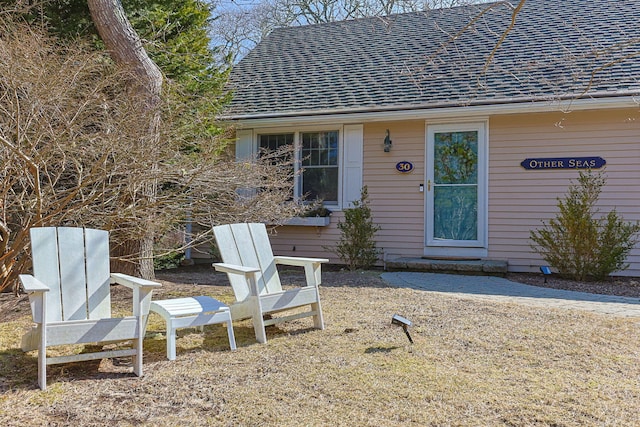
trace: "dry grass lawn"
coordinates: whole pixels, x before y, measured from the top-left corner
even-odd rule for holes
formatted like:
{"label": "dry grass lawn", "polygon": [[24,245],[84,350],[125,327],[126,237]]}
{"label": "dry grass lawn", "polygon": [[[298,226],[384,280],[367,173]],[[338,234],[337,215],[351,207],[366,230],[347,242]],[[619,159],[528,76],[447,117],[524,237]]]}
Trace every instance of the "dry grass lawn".
{"label": "dry grass lawn", "polygon": [[[38,390],[35,352],[24,354],[19,349],[20,336],[31,325],[27,301],[5,294],[0,329],[0,426],[366,426],[625,426],[640,425],[640,356],[639,319],[614,318],[584,312],[533,308],[384,286],[377,273],[324,272],[322,294],[326,326],[324,331],[310,329],[312,321],[308,318],[269,328],[269,344],[257,345],[249,321],[235,324],[238,351],[230,352],[223,325],[208,326],[203,334],[192,329],[179,333],[177,361],[166,361],[163,323],[159,316],[152,315],[145,343],[145,377],[134,377],[125,361],[88,362],[49,367],[47,392]],[[178,272],[161,275],[164,286],[156,298],[206,293],[229,303],[233,297],[224,276],[204,268],[186,273]],[[416,323],[410,330],[415,343],[411,346],[400,328],[389,323],[396,311]],[[291,281],[303,280],[301,274],[283,274]],[[126,299],[118,297],[116,301],[124,307]]]}

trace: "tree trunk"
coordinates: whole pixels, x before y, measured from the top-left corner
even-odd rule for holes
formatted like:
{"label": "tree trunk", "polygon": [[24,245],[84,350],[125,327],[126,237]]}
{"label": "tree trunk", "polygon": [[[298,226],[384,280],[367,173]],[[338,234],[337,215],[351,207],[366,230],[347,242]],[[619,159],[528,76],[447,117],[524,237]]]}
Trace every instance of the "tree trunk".
{"label": "tree trunk", "polygon": [[[142,100],[141,110],[149,114],[150,119],[147,134],[140,140],[140,144],[149,151],[149,163],[152,170],[149,176],[154,177],[157,160],[155,153],[159,143],[160,119],[159,104],[163,80],[162,74],[159,68],[148,56],[138,35],[132,27],[125,14],[120,0],[87,0],[92,19],[111,57],[117,65],[133,72],[137,79],[131,82],[132,92]],[[148,216],[139,220],[144,222],[145,232],[141,240],[128,242],[121,245],[118,255],[128,256],[135,255],[139,261],[135,264],[127,263],[122,263],[118,269],[127,273],[140,275],[147,279],[153,279],[154,275],[153,260],[153,242],[154,238],[153,219]],[[157,184],[153,178],[142,185],[141,194],[152,206],[157,194]]]}

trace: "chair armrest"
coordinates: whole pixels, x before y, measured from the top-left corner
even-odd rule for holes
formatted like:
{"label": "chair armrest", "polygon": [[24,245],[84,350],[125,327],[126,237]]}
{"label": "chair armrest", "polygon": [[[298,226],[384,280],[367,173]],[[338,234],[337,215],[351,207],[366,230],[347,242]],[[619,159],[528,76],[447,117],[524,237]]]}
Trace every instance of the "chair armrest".
{"label": "chair armrest", "polygon": [[111,284],[118,284],[124,286],[133,290],[133,316],[147,316],[149,312],[153,289],[163,286],[160,283],[120,273],[111,273],[110,280]]}
{"label": "chair armrest", "polygon": [[31,275],[24,274],[22,275],[18,275],[23,288],[26,293],[41,292],[46,292],[50,290],[49,287],[44,284],[33,276]]}
{"label": "chair armrest", "polygon": [[214,263],[213,266],[217,271],[228,273],[245,275],[259,272],[261,270],[258,268],[250,267],[246,267],[232,264],[222,263]]}
{"label": "chair armrest", "polygon": [[276,256],[274,259],[276,264],[280,264],[292,266],[300,266],[304,267],[307,286],[313,286],[318,287],[321,283],[321,264],[330,261],[327,259],[281,256]]}
{"label": "chair armrest", "polygon": [[[45,322],[47,317],[45,311],[46,311],[45,292],[47,292],[51,289],[33,276],[27,274],[23,274],[18,276],[24,291],[28,294],[33,320],[36,323],[41,323]],[[31,345],[24,344],[23,348],[31,348]]]}
{"label": "chair armrest", "polygon": [[329,263],[329,259],[319,258],[292,257],[290,256],[275,256],[274,259],[277,264],[280,264],[294,266],[304,266],[309,264],[318,263]]}
{"label": "chair armrest", "polygon": [[110,283],[122,285],[132,289],[139,287],[159,287],[163,286],[160,283],[128,275],[121,273],[111,273]]}
{"label": "chair armrest", "polygon": [[256,278],[256,274],[260,272],[260,268],[242,266],[224,263],[214,263],[213,266],[216,271],[224,272],[228,274],[228,277],[234,291],[237,301],[244,301],[245,298],[250,295],[257,297],[259,294]]}

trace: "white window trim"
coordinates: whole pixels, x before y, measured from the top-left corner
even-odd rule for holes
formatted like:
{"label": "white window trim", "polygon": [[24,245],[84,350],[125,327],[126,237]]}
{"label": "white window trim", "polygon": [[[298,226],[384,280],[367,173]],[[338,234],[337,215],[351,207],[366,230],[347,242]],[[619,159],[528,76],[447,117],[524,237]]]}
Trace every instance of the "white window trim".
{"label": "white window trim", "polygon": [[[359,124],[353,125],[335,124],[337,125],[323,125],[287,127],[264,127],[252,129],[237,129],[236,158],[241,161],[255,160],[257,156],[259,135],[266,134],[294,133],[295,158],[296,164],[301,164],[300,133],[338,131],[338,199],[337,204],[329,203],[324,204],[329,210],[338,211],[351,206],[352,202],[359,199],[362,185],[363,133],[363,125]],[[299,198],[301,193],[300,180],[296,179],[294,186],[295,197]],[[345,134],[348,134],[350,148],[348,152],[345,142]],[[352,188],[354,185],[358,187],[357,192]]]}

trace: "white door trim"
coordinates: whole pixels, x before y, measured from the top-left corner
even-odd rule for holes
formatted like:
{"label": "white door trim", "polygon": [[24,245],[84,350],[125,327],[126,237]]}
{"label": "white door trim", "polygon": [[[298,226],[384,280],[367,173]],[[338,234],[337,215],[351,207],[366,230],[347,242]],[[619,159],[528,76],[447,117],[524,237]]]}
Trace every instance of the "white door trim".
{"label": "white door trim", "polygon": [[[426,162],[425,180],[427,184],[425,202],[425,217],[424,256],[470,257],[482,257],[487,256],[488,248],[488,148],[488,120],[484,120],[464,121],[465,120],[428,123],[426,125],[426,140],[425,144]],[[433,216],[433,201],[434,163],[433,153],[434,149],[434,134],[440,132],[474,131],[478,131],[478,175],[477,179],[478,191],[477,222],[477,240],[468,241],[438,240],[433,238],[434,231]]]}

